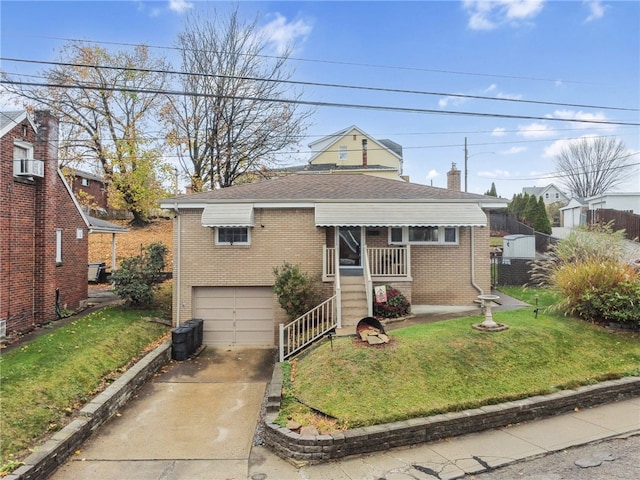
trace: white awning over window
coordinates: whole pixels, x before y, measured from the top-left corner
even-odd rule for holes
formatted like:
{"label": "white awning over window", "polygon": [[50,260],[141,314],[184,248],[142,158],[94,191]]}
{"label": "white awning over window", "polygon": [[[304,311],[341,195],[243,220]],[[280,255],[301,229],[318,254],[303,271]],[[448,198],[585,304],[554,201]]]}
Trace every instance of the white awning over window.
{"label": "white awning over window", "polygon": [[217,204],[215,205],[209,205],[204,208],[201,219],[202,225],[206,227],[254,227],[254,204]]}
{"label": "white awning over window", "polygon": [[455,203],[316,203],[315,208],[315,220],[316,226],[388,226],[392,227],[415,226],[487,226],[487,216],[477,204]]}

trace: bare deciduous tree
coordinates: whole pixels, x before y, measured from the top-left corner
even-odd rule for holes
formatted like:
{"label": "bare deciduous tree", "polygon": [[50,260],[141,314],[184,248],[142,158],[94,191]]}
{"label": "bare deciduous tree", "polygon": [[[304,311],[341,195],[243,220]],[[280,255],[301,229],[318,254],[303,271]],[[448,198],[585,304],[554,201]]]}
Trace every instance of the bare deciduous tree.
{"label": "bare deciduous tree", "polygon": [[161,105],[162,93],[166,79],[164,59],[152,57],[147,46],[137,46],[131,51],[111,53],[100,47],[70,41],[61,51],[59,63],[41,73],[46,81],[40,85],[27,82],[9,83],[8,89],[28,100],[37,108],[47,108],[61,120],[60,153],[65,155],[67,166],[77,167],[81,163],[98,165],[104,173],[106,182],[111,192],[110,199],[131,212],[134,224],[145,224],[150,209],[163,194],[159,179],[162,169],[158,147],[149,133],[154,114]]}
{"label": "bare deciduous tree", "polygon": [[257,27],[257,21],[241,23],[237,8],[224,19],[214,12],[212,18],[193,15],[187,18],[184,29],[178,36],[177,44],[181,54],[181,66],[183,73],[178,77],[185,95],[170,97],[164,111],[164,120],[169,128],[168,143],[176,148],[177,155],[194,191],[226,187],[236,183],[245,172],[259,175],[270,166],[278,164],[275,153],[296,144],[304,132],[310,112],[301,110],[291,101],[300,97],[283,82],[291,78],[291,72],[285,68],[290,52],[272,56],[265,55],[267,43]]}
{"label": "bare deciduous tree", "polygon": [[563,183],[573,195],[584,198],[601,194],[622,183],[625,179],[626,171],[629,167],[627,151],[623,142],[619,139],[602,137],[585,137],[571,142],[556,156],[555,161],[556,169],[563,178]]}

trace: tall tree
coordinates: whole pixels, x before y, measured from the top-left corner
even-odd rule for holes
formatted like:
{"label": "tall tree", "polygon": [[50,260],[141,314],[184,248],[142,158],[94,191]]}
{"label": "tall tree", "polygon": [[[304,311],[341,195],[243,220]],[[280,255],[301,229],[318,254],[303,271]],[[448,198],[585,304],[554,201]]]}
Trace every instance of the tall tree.
{"label": "tall tree", "polygon": [[574,196],[585,198],[601,194],[621,184],[625,180],[626,172],[630,166],[627,160],[628,154],[623,142],[619,139],[602,137],[586,137],[570,142],[555,158],[556,170],[563,179],[563,183]]}
{"label": "tall tree", "polygon": [[490,196],[497,197],[497,193],[496,189],[495,184],[496,183],[492,182],[490,190],[489,189],[486,193],[485,191],[485,195]]}
{"label": "tall tree", "polygon": [[184,172],[190,180],[194,191],[232,186],[244,173],[259,174],[270,166],[277,164],[275,153],[295,145],[305,131],[310,112],[300,110],[299,106],[286,102],[300,98],[300,93],[293,92],[286,83],[292,74],[286,66],[290,51],[277,55],[267,55],[267,42],[258,29],[257,22],[244,23],[240,20],[237,9],[223,18],[214,11],[210,17],[193,14],[186,18],[184,30],[178,35],[177,46],[181,54],[181,68],[183,72],[178,79],[186,95],[170,97],[162,115],[169,128],[168,143],[174,146]]}
{"label": "tall tree", "polygon": [[46,83],[37,86],[28,82],[10,84],[11,88],[39,108],[48,108],[61,120],[61,153],[76,161],[97,163],[105,175],[105,181],[120,202],[133,216],[133,224],[146,224],[150,207],[164,194],[161,185],[162,170],[159,151],[152,135],[150,126],[161,104],[162,94],[166,79],[166,65],[164,60],[152,56],[146,46],[138,46],[129,51],[111,53],[100,47],[71,41],[61,49],[59,63],[41,73]]}

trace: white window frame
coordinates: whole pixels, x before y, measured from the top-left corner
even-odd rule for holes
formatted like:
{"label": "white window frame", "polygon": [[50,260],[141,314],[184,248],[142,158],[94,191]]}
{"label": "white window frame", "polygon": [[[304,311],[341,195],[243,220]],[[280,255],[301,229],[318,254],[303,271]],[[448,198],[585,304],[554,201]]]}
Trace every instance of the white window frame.
{"label": "white window frame", "polygon": [[[34,146],[30,143],[18,140],[14,140],[13,161],[14,159],[14,176],[19,176],[20,172],[19,168],[17,168],[17,161],[22,160],[34,160]],[[25,158],[16,158],[16,148],[20,149],[25,151]]]}
{"label": "white window frame", "polygon": [[[243,227],[214,227],[214,233],[215,245],[226,246],[246,246],[251,244],[251,228],[247,226]],[[237,242],[223,242],[219,240],[219,235],[221,230],[228,230],[230,229],[245,229],[247,234],[247,241]]]}
{"label": "white window frame", "polygon": [[58,228],[57,230],[56,228],[56,264],[61,264],[62,262],[62,229]]}
{"label": "white window frame", "polygon": [[89,179],[82,177],[81,180],[81,186],[87,187],[91,184],[90,183]]}
{"label": "white window frame", "polygon": [[[459,245],[459,227],[443,226],[438,226],[438,237],[437,241],[409,241],[409,230],[413,228],[426,228],[424,227],[390,227],[388,230],[388,241],[389,245],[404,245],[408,244],[415,245]],[[400,242],[392,240],[392,230],[402,229],[402,241]],[[455,234],[455,241],[446,241],[446,230],[454,228]]]}
{"label": "white window frame", "polygon": [[338,148],[338,160],[341,161],[346,161],[348,156],[348,147],[344,145],[340,145]]}

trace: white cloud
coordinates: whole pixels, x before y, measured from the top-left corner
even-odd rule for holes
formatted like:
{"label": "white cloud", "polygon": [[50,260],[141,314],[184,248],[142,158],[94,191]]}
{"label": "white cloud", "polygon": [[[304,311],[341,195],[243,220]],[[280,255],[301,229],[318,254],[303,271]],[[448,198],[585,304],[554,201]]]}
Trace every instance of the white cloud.
{"label": "white cloud", "polygon": [[497,152],[502,155],[513,155],[521,153],[527,150],[527,148],[525,147],[512,147],[508,149]]}
{"label": "white cloud", "polygon": [[304,42],[312,30],[312,26],[310,22],[300,19],[290,22],[283,15],[276,13],[274,19],[264,26],[261,30],[269,42],[273,44],[277,53],[282,54],[298,42]]}
{"label": "white cloud", "polygon": [[493,169],[495,170],[483,171],[479,171],[476,175],[480,177],[491,178],[507,178],[511,177],[511,173],[507,170],[499,169]]}
{"label": "white cloud", "polygon": [[451,105],[455,106],[459,106],[465,103],[468,99],[464,97],[458,96],[446,96],[448,97],[441,98],[438,102],[439,108],[443,108],[447,107]]}
{"label": "white cloud", "polygon": [[491,84],[486,90],[485,88],[485,93],[489,93],[496,90],[497,89],[497,85],[495,84]]}
{"label": "white cloud", "polygon": [[602,4],[601,0],[595,0],[593,1],[589,1],[583,2],[589,11],[589,15],[585,20],[585,22],[589,22],[600,19],[604,16],[605,10],[609,7]]}
{"label": "white cloud", "polygon": [[518,135],[522,136],[526,138],[547,138],[553,136],[556,132],[545,124],[535,122],[528,125],[518,126]]}
{"label": "white cloud", "polygon": [[561,139],[557,140],[547,147],[545,147],[543,155],[544,157],[553,158],[555,157],[572,142],[570,139]]}
{"label": "white cloud", "polygon": [[485,0],[464,0],[463,5],[469,16],[468,27],[474,30],[482,30],[486,31],[495,29],[506,24],[517,26],[526,20],[530,20],[538,15],[543,8],[545,0],[498,0],[489,2]]}
{"label": "white cloud", "polygon": [[497,137],[501,137],[506,135],[506,131],[505,128],[501,127],[497,127],[492,131],[491,135]]}
{"label": "white cloud", "polygon": [[193,3],[190,2],[186,0],[169,0],[169,8],[170,10],[181,14],[185,12],[189,9],[193,7]]}
{"label": "white cloud", "polygon": [[440,173],[436,171],[438,170],[433,169],[429,171],[426,177],[427,180],[430,180],[439,176],[440,176]]}

